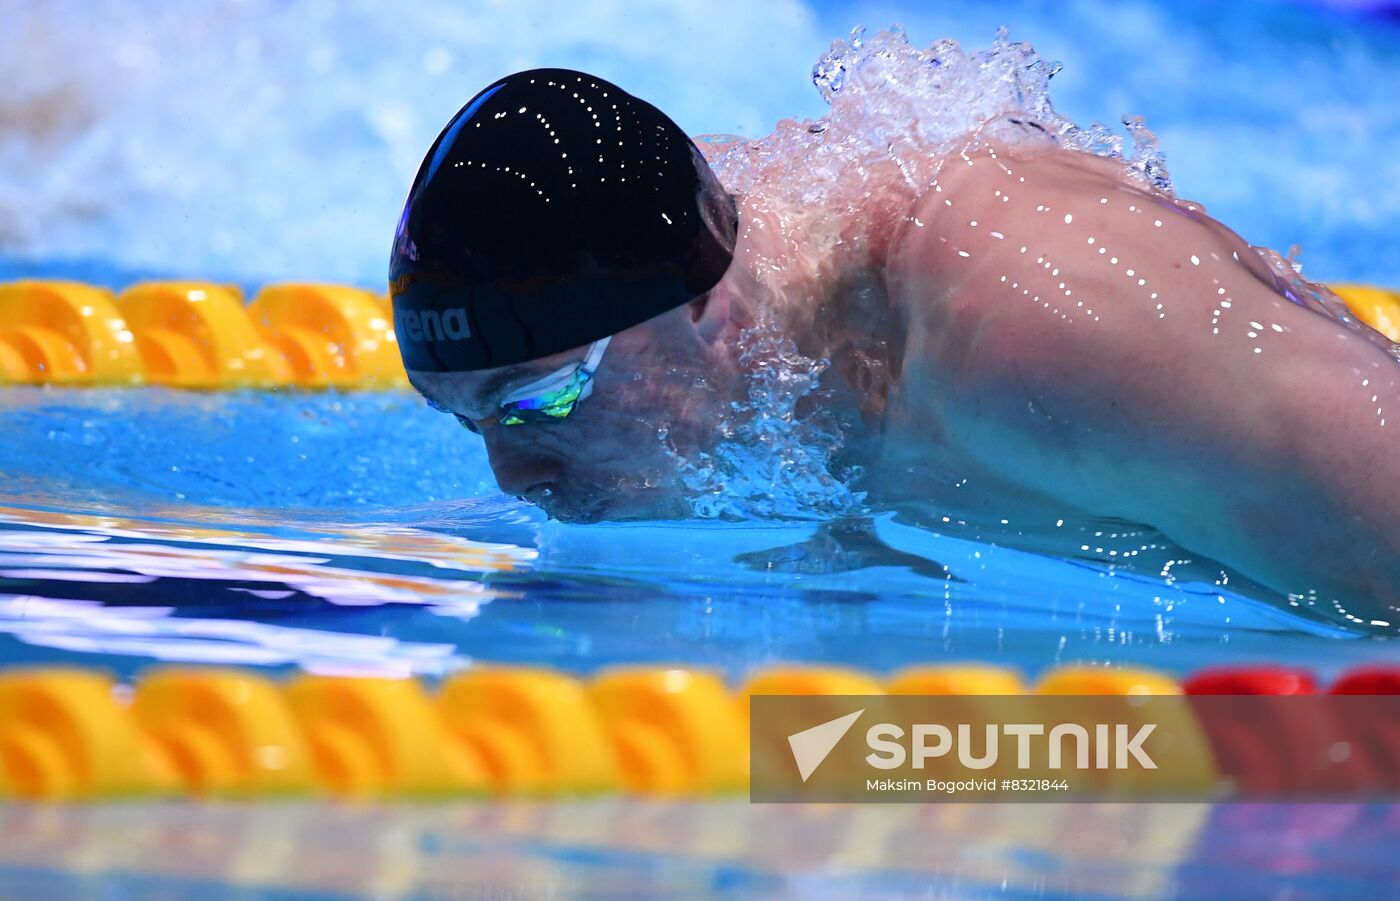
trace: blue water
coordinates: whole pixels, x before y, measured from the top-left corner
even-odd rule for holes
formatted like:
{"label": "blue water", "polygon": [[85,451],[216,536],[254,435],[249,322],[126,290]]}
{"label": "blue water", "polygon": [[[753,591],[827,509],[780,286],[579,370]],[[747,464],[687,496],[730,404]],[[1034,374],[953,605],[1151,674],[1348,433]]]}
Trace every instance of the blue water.
{"label": "blue water", "polygon": [[914,527],[892,511],[874,515],[872,536],[832,537],[825,521],[706,521],[566,526],[494,490],[480,443],[408,394],[213,393],[8,388],[0,391],[0,473],[0,660],[85,659],[129,673],[153,658],[439,675],[474,660],[529,661],[585,672],[617,662],[680,662],[721,668],[736,678],[765,663],[788,660],[838,662],[882,672],[910,663],[971,659],[1003,662],[1033,675],[1053,663],[1131,662],[1181,673],[1207,663],[1254,660],[1303,661],[1325,675],[1364,660],[1396,660],[1395,645],[1304,620],[1216,585],[1115,572],[1106,564],[1054,559]]}
{"label": "blue water", "polygon": [[[617,662],[657,661],[719,668],[735,680],[772,661],[837,662],[883,673],[911,663],[980,660],[1036,674],[1060,662],[1138,664],[1181,674],[1212,663],[1283,662],[1310,667],[1325,678],[1362,661],[1400,661],[1395,643],[1305,620],[1184,566],[1172,581],[1091,559],[1055,560],[877,510],[860,530],[814,518],[566,526],[496,491],[480,442],[406,393],[228,393],[0,388],[0,662],[83,662],[129,676],[156,662],[240,663],[280,671],[441,675],[479,660],[532,662],[587,673]],[[712,1],[706,15],[650,4],[645,12],[605,4],[586,22],[558,21],[543,2],[521,2],[515,12],[432,3],[409,22],[366,2],[330,15],[321,5],[249,2],[197,22],[164,7],[15,4],[0,10],[0,77],[15,87],[0,104],[0,223],[0,278],[60,274],[118,287],[155,275],[218,277],[253,288],[270,278],[336,279],[380,288],[388,234],[423,148],[462,101],[505,69],[546,64],[590,68],[659,103],[692,132],[766,133],[778,118],[821,114],[807,74],[819,54],[853,25],[903,23],[916,45],[948,35],[984,47],[999,23],[1066,67],[1052,84],[1056,107],[1084,123],[1139,112],[1159,135],[1178,194],[1199,202],[1255,244],[1300,246],[1310,277],[1400,284],[1400,104],[1400,33],[1393,14],[1286,3],[1010,2],[989,5]],[[627,843],[652,825],[585,843],[475,822],[490,839],[464,849],[453,818],[409,836],[419,849],[508,868],[498,895],[529,894],[527,875],[557,871],[597,890],[809,897],[894,896],[913,891],[957,897],[1196,896],[1350,896],[1393,888],[1394,808],[1216,809],[1202,823],[1172,823],[1159,844],[1068,833],[1056,857],[1008,825],[966,833],[957,819],[912,835],[947,848],[932,884],[892,862],[853,863],[827,831],[792,832],[826,851],[765,858]],[[50,830],[87,836],[106,854],[109,835],[157,815],[172,830],[217,827],[183,812],[53,813],[41,823],[11,809],[0,826],[0,849]],[[89,895],[89,857],[0,858],[0,885],[18,894]],[[218,866],[161,877],[112,857],[103,886],[130,895],[233,889]],[[347,829],[363,842],[399,842],[402,813],[373,812]],[[232,812],[241,836],[266,827]]]}

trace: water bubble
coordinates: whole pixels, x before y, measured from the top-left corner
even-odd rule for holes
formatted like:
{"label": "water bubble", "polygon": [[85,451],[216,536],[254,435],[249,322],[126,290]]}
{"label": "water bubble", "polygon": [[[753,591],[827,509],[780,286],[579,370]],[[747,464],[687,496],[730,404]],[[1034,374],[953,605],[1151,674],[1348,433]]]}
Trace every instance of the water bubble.
{"label": "water bubble", "polygon": [[772,318],[766,318],[740,335],[741,362],[750,375],[746,400],[731,403],[728,416],[717,426],[723,440],[713,449],[692,460],[678,460],[694,515],[706,518],[819,518],[861,510],[865,495],[849,487],[861,474],[858,469],[840,470],[833,461],[846,439],[841,425],[818,404],[817,412],[801,417],[796,414],[799,401],[819,391],[820,378],[830,361],[805,358]]}
{"label": "water bubble", "polygon": [[813,68],[812,80],[829,104],[833,98],[841,89],[844,83],[846,68],[839,54],[834,50],[821,58]]}
{"label": "water bubble", "polygon": [[1171,185],[1170,178],[1165,167],[1165,159],[1158,147],[1157,139],[1154,133],[1146,127],[1143,117],[1138,115],[1124,116],[1121,120],[1132,142],[1133,147],[1129,157],[1129,171],[1154,188],[1167,193]]}

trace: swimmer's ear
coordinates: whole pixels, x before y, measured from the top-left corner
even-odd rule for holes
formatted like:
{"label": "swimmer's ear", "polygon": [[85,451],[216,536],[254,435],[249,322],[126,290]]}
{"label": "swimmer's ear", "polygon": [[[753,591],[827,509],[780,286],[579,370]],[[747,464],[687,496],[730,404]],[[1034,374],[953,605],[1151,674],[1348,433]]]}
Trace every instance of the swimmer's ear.
{"label": "swimmer's ear", "polygon": [[728,290],[721,284],[688,302],[688,308],[691,322],[702,341],[709,345],[721,339],[730,314],[730,296]]}

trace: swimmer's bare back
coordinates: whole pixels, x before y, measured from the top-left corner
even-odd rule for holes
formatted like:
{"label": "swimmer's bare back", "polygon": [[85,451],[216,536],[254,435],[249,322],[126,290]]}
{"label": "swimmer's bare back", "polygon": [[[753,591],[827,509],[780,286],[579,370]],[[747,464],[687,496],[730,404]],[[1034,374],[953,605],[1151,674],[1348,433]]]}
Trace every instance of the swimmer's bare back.
{"label": "swimmer's bare back", "polygon": [[1002,149],[953,155],[894,237],[886,264],[890,302],[906,323],[903,371],[888,402],[887,444],[915,448],[952,471],[1091,516],[1113,517],[1152,525],[1177,542],[1322,612],[1389,626],[1400,618],[1400,368],[1378,345],[1280,295],[1263,261],[1239,237],[1194,206],[1150,193],[1123,180],[1119,163],[1061,150],[1033,152]]}

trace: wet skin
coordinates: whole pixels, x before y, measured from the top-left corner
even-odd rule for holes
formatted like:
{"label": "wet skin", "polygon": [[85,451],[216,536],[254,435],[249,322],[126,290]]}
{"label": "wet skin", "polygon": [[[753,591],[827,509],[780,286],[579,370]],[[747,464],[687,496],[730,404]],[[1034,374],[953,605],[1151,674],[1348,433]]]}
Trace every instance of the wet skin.
{"label": "wet skin", "polygon": [[1239,237],[1190,203],[1169,201],[1121,181],[1112,162],[1069,152],[1012,153],[1004,148],[952,158],[896,236],[886,265],[890,304],[906,318],[905,366],[890,399],[879,479],[954,508],[987,508],[1043,525],[1066,508],[1152,525],[1186,548],[1213,558],[1325,615],[1391,624],[1400,595],[1400,368],[1382,349],[1339,324],[1281,297],[1269,268]]}
{"label": "wet skin", "polygon": [[[872,197],[870,252],[836,264],[786,253],[762,211],[741,200],[741,233],[733,267],[711,294],[615,336],[599,370],[594,394],[567,419],[543,425],[501,427],[491,416],[503,392],[482,390],[496,373],[409,374],[421,392],[479,422],[500,487],[570,520],[684,515],[676,457],[692,457],[718,440],[714,424],[744,390],[737,337],[760,309],[776,315],[807,356],[831,358],[830,386],[863,426],[850,435],[846,460],[867,467],[861,487],[880,503],[920,502],[953,517],[999,522],[1070,554],[1082,548],[1069,525],[1111,518],[1142,523],[1325,616],[1389,623],[1400,600],[1400,458],[1394,436],[1400,404],[1396,362],[1359,335],[1282,297],[1265,263],[1239,237],[1192,205],[1153,195],[1123,180],[1118,163],[1077,153],[992,147],[950,155],[934,185],[897,216],[886,198]],[[513,368],[513,386],[583,358],[581,349]]]}

